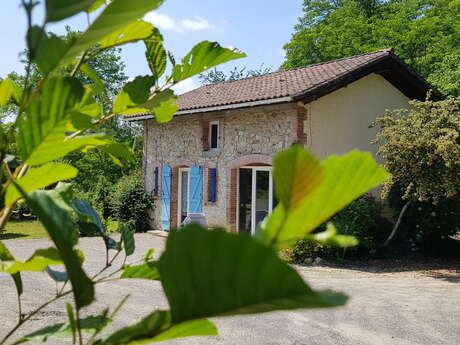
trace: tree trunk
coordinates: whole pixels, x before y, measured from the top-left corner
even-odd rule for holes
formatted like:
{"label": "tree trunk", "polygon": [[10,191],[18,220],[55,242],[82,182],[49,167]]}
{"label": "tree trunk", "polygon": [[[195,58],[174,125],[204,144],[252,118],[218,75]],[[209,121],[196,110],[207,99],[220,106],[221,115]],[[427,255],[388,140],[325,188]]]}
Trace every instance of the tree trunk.
{"label": "tree trunk", "polygon": [[391,233],[385,242],[383,246],[385,247],[388,246],[391,241],[395,235],[399,227],[403,216],[407,210],[408,206],[410,205],[412,201],[410,200],[408,201],[407,201],[405,205],[404,205],[394,226]]}

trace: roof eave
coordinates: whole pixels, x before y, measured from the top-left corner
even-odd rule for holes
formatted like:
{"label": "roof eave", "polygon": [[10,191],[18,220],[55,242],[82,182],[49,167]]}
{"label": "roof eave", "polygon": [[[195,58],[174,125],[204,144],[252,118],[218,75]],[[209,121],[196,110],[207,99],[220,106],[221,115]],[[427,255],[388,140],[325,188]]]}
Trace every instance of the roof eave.
{"label": "roof eave", "polygon": [[[415,72],[410,66],[406,64],[394,54],[390,52],[389,54],[384,56],[345,74],[340,77],[296,94],[292,96],[294,101],[301,101],[305,103],[311,102],[350,84],[355,81],[363,77],[372,73],[379,74],[392,84],[410,99],[425,100],[427,91],[432,90],[432,100],[439,100],[445,98],[440,92]],[[401,85],[404,83],[399,83],[395,78],[391,79],[386,72],[395,69],[395,66],[403,70],[407,76],[411,78],[410,82],[414,85],[416,84],[418,90],[412,90],[406,85]],[[405,79],[399,74],[400,81]],[[387,64],[393,64],[392,66]]]}
{"label": "roof eave", "polygon": [[[243,108],[247,108],[259,106],[276,104],[292,102],[294,99],[289,96],[285,97],[282,97],[270,99],[255,101],[232,104],[211,107],[192,109],[184,110],[180,110],[176,112],[175,116],[188,115],[193,114],[213,112],[217,111],[238,109]],[[149,114],[140,114],[142,115],[130,116],[124,116],[124,120],[129,121],[142,121],[152,119],[155,117]]]}

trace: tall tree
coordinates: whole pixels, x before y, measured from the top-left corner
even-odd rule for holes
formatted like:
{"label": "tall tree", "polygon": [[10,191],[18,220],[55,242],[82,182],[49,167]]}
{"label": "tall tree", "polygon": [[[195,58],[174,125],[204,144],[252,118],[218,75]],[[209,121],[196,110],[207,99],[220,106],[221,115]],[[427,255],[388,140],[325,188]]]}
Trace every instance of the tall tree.
{"label": "tall tree", "polygon": [[[300,18],[290,42],[285,45],[286,59],[281,68],[297,67],[391,47],[395,49],[395,53],[412,66],[423,76],[428,79],[437,87],[449,95],[459,94],[460,83],[455,82],[446,88],[445,81],[447,77],[439,75],[439,69],[450,70],[453,60],[445,59],[446,55],[460,55],[460,0],[387,0],[304,0],[303,9],[304,15]],[[455,64],[455,71],[459,72],[459,65]]]}
{"label": "tall tree", "polygon": [[[127,123],[116,117],[106,121],[97,128],[89,129],[88,132],[104,131],[104,133],[111,135],[118,141],[133,149],[135,153],[134,158],[122,166],[117,165],[106,152],[97,149],[84,153],[80,151],[74,151],[64,157],[64,161],[71,164],[79,169],[79,174],[72,179],[77,191],[82,193],[93,192],[87,196],[95,204],[102,204],[101,209],[107,209],[106,196],[109,191],[109,187],[113,186],[121,177],[139,168],[142,163],[142,139],[140,125]],[[104,114],[109,114],[114,98],[122,89],[128,79],[125,73],[125,64],[120,56],[121,48],[114,47],[100,52],[92,59],[87,62],[87,66],[95,73],[96,77],[103,85],[104,92],[99,92],[94,96],[102,108]],[[42,76],[36,64],[32,64],[28,78],[30,84],[36,87]],[[7,76],[23,89],[27,76],[26,67],[23,75],[14,71]],[[9,116],[1,120],[6,127],[17,112],[16,106],[11,101],[4,110]],[[91,74],[80,69],[75,75],[84,86],[94,84],[94,80],[87,75]],[[81,34],[66,27],[67,32],[62,38],[68,42],[76,40]],[[97,46],[90,48],[90,53],[97,51]],[[29,51],[24,51],[22,55],[27,58]],[[28,62],[26,58],[23,62],[27,67]]]}
{"label": "tall tree", "polygon": [[234,67],[228,74],[216,68],[203,73],[198,76],[201,83],[205,85],[237,80],[263,75],[271,72],[271,67],[266,67],[262,63],[258,68],[254,69],[250,69]]}
{"label": "tall tree", "polygon": [[[101,51],[95,58],[88,61],[87,64],[104,86],[105,92],[98,93],[97,98],[99,102],[103,107],[105,112],[110,111],[109,107],[115,95],[119,93],[125,83],[129,79],[125,72],[125,64],[120,56],[121,48],[116,47]],[[6,77],[11,79],[21,87],[23,87],[27,77],[30,85],[35,86],[42,76],[36,64],[31,64],[29,75],[27,75],[27,57],[29,53],[26,49],[20,56],[24,57],[21,61],[25,66],[24,73],[12,72]],[[72,30],[67,26],[65,35],[60,37],[67,42],[71,42],[77,39],[82,33]],[[83,85],[94,84],[94,81],[84,71],[80,70],[74,75],[81,81]],[[98,49],[96,45],[90,49],[90,54]]]}

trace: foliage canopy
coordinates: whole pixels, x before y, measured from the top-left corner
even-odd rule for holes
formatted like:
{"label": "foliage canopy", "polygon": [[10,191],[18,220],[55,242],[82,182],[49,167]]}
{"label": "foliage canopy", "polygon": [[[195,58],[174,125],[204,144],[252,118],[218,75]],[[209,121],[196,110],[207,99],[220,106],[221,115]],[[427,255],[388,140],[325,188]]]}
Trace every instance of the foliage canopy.
{"label": "foliage canopy", "polygon": [[375,142],[380,144],[378,153],[384,159],[386,169],[393,175],[384,185],[383,194],[386,198],[395,182],[403,191],[404,199],[436,203],[442,199],[460,196],[460,141],[460,108],[457,100],[448,99],[441,101],[410,101],[410,108],[389,112],[386,116],[378,118],[375,123],[380,129]]}
{"label": "foliage canopy", "polygon": [[284,68],[298,67],[391,47],[395,49],[395,53],[443,92],[456,97],[460,92],[460,79],[455,77],[459,72],[458,57],[460,53],[460,1],[454,0],[303,0],[303,15],[299,20],[291,39],[285,46],[286,60],[282,66]]}

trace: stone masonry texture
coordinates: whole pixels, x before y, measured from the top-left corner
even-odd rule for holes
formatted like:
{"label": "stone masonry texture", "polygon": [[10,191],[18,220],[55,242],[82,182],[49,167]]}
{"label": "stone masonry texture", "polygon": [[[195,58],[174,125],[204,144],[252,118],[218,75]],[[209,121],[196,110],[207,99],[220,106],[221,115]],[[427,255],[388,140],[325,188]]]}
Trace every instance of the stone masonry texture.
{"label": "stone masonry texture", "polygon": [[[144,171],[147,191],[152,191],[154,187],[154,168],[169,164],[173,169],[172,185],[171,222],[172,226],[177,226],[177,202],[178,184],[177,180],[178,168],[199,165],[204,166],[203,192],[204,206],[204,212],[209,226],[235,228],[236,219],[235,215],[236,201],[236,169],[241,166],[253,164],[258,165],[270,165],[273,157],[276,153],[305,138],[299,135],[302,131],[303,120],[306,115],[305,109],[299,107],[294,103],[274,105],[251,108],[182,116],[176,116],[171,122],[163,124],[156,123],[155,120],[147,120],[145,124]],[[207,130],[206,121],[219,121],[220,132],[219,139],[219,149],[215,151],[206,151],[203,147],[207,139],[203,132]],[[207,203],[207,168],[217,168],[217,201],[213,203]],[[155,202],[155,209],[152,215],[152,228],[160,230],[161,218],[161,197],[157,196]],[[232,174],[233,169],[233,183],[230,183]],[[161,194],[161,178],[160,180],[160,196]]]}

